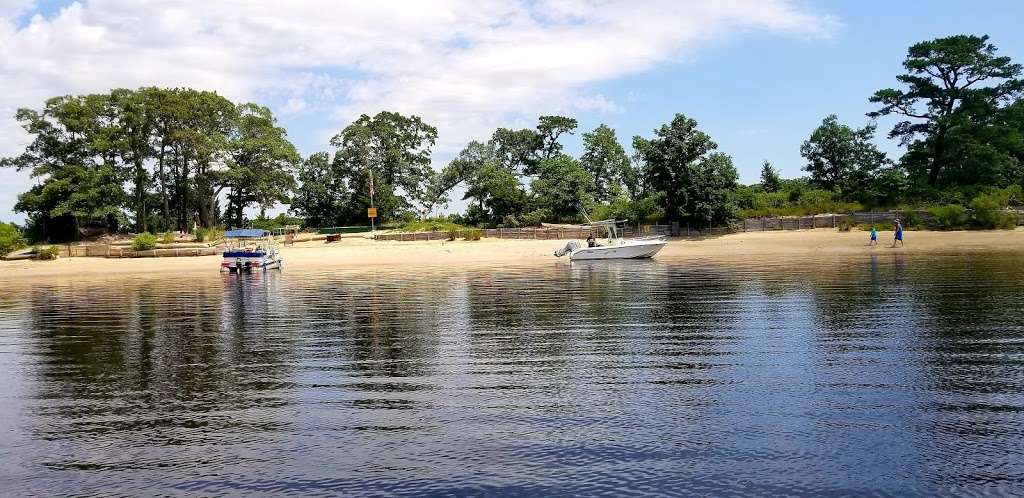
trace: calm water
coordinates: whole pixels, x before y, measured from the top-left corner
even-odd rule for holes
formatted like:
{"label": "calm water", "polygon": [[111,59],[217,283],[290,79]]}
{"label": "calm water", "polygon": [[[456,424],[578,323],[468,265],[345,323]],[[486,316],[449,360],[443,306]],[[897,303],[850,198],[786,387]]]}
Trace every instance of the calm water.
{"label": "calm water", "polygon": [[31,286],[0,280],[0,487],[4,494],[246,495],[259,494],[435,495],[446,494],[647,495],[938,494],[997,495],[1024,494],[1024,255],[902,256],[880,250],[878,257],[793,261],[783,266],[721,261],[651,261],[569,265],[544,262],[535,267],[437,269],[415,274],[388,271],[303,273],[292,271],[258,277],[222,277],[216,273],[72,283],[55,280]]}

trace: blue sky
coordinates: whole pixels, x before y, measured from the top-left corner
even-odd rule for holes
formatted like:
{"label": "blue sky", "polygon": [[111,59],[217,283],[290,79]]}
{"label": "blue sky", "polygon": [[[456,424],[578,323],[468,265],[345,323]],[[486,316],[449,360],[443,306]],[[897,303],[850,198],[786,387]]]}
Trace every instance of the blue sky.
{"label": "blue sky", "polygon": [[[1024,62],[1024,37],[1018,28],[1024,5],[1009,1],[858,2],[764,0],[591,3],[586,0],[517,2],[445,0],[429,3],[403,2],[279,3],[268,1],[208,3],[179,0],[155,8],[127,0],[102,0],[75,4],[55,1],[0,0],[0,131],[0,154],[14,154],[27,140],[9,117],[18,106],[39,106],[47,96],[153,84],[213,89],[237,101],[250,100],[271,106],[304,156],[328,148],[327,139],[359,113],[389,110],[420,114],[440,128],[435,164],[441,167],[467,140],[485,138],[495,126],[532,126],[538,114],[567,114],[579,119],[582,132],[607,122],[626,146],[634,134],[648,135],[679,111],[695,119],[734,160],[744,183],[756,182],[762,160],[769,160],[788,177],[801,176],[800,144],[826,115],[834,113],[851,125],[867,124],[868,98],[876,89],[894,85],[907,47],[914,42],[959,33],[989,34],[1002,53]],[[25,174],[0,170],[0,220],[21,221],[24,217],[11,211],[16,195],[32,184]],[[880,121],[878,144],[895,158],[901,151],[885,136],[893,121]],[[579,133],[565,141],[570,152],[579,153]]]}

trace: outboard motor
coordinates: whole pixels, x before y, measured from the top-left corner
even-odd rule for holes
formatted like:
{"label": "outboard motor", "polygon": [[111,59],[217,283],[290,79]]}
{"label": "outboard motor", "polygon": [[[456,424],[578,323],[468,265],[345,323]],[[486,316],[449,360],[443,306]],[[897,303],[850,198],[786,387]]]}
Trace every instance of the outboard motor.
{"label": "outboard motor", "polygon": [[578,249],[581,245],[576,241],[570,241],[565,247],[554,252],[554,256],[559,257],[569,254]]}

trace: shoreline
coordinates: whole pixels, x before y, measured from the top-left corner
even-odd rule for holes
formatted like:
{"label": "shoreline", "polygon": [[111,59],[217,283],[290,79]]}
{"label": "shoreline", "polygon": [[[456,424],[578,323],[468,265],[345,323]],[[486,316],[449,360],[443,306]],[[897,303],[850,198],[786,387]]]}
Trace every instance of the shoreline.
{"label": "shoreline", "polygon": [[[900,253],[907,254],[934,254],[1024,251],[1024,230],[988,231],[907,231],[905,247],[890,248],[892,233],[881,232],[878,246],[867,246],[868,234],[860,231],[838,232],[832,229],[740,233],[702,238],[673,238],[655,258],[666,261],[699,259],[738,260],[776,256],[829,257],[843,255]],[[337,243],[303,242],[281,249],[285,270],[312,271],[319,269],[339,269],[354,270],[383,266],[414,270],[418,267],[456,267],[463,265],[545,264],[569,260],[551,255],[568,240],[533,240],[485,239],[478,241],[423,241],[411,242],[381,241],[352,237]],[[206,273],[219,272],[219,256],[115,259],[96,257],[61,258],[55,261],[0,261],[0,281],[58,277],[139,276],[174,273]]]}

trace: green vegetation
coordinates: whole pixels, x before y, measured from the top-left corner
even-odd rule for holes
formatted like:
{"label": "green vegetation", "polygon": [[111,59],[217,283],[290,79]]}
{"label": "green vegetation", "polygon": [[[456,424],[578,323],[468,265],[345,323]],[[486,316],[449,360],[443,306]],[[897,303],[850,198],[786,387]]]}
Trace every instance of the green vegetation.
{"label": "green vegetation", "polygon": [[465,241],[477,241],[481,240],[484,236],[484,231],[480,229],[469,229],[462,232]]}
{"label": "green vegetation", "polygon": [[968,215],[967,211],[963,206],[952,204],[942,206],[938,206],[928,209],[934,220],[934,226],[941,230],[947,230],[958,229],[964,227],[968,220]]}
{"label": "green vegetation", "polygon": [[131,248],[135,251],[139,251],[152,250],[156,248],[157,241],[156,236],[147,232],[136,234],[132,241]]}
{"label": "green vegetation", "polygon": [[304,220],[300,218],[282,213],[272,219],[262,215],[250,221],[250,227],[267,230],[271,230],[288,226],[297,226],[302,227]]}
{"label": "green vegetation", "polygon": [[466,227],[457,223],[457,219],[453,219],[448,217],[440,217],[436,218],[427,218],[420,220],[415,219],[401,222],[392,226],[385,227],[402,232],[437,231],[456,231],[465,229]]}
{"label": "green vegetation", "polygon": [[176,240],[175,236],[173,232],[166,232],[162,235],[161,242],[164,244],[173,244]]}
{"label": "green vegetation", "polygon": [[[884,222],[877,222],[873,224],[869,223],[860,224],[857,228],[862,231],[870,231],[873,225],[878,231],[891,231],[895,229],[895,224],[891,221],[886,221]],[[904,228],[908,230],[911,228],[906,226]]]}
{"label": "green vegetation", "polygon": [[[20,109],[15,116],[33,139],[21,155],[3,160],[1,164],[31,171],[40,182],[21,195],[15,209],[28,215],[27,237],[33,240],[75,240],[83,230],[102,226],[113,231],[188,231],[194,223],[205,230],[222,224],[270,229],[295,224],[310,227],[365,225],[372,197],[379,224],[403,230],[457,230],[464,226],[525,227],[547,222],[581,222],[583,217],[624,219],[633,222],[675,222],[694,227],[731,226],[741,217],[813,215],[878,209],[929,210],[928,224],[945,229],[1014,227],[1017,216],[1008,209],[1024,204],[1024,83],[1021,65],[1000,54],[986,36],[956,35],[918,43],[909,47],[896,88],[877,89],[867,100],[877,106],[864,125],[842,123],[836,114],[827,115],[799,146],[807,177],[783,180],[775,166],[765,160],[758,184],[740,186],[734,162],[692,118],[680,113],[647,136],[633,136],[628,151],[612,128],[604,124],[581,134],[582,152],[577,158],[567,153],[562,141],[577,133],[578,122],[569,116],[543,115],[528,129],[497,128],[486,139],[470,142],[444,167],[435,171],[430,160],[439,131],[419,117],[386,111],[359,117],[329,140],[334,152],[318,152],[302,160],[268,109],[254,104],[235,104],[211,91],[147,88],[49,99],[40,110]],[[898,117],[887,137],[906,149],[900,157],[887,157],[877,146],[875,117]],[[453,191],[469,204],[464,213],[440,219],[426,217],[448,204]],[[279,203],[289,204],[292,216],[245,218],[246,208],[267,208]],[[907,218],[907,227],[925,225],[924,220]]]}
{"label": "green vegetation", "polygon": [[[80,228],[101,226],[115,233],[131,226],[137,231],[189,230],[194,219],[202,228],[216,225],[222,215],[239,225],[243,209],[254,204],[262,206],[285,200],[294,182],[291,171],[300,158],[267,109],[253,104],[236,105],[216,93],[184,89],[141,88],[137,90],[117,89],[108,93],[57,97],[47,100],[42,110],[18,109],[16,118],[33,138],[21,155],[3,160],[4,165],[30,171],[40,182],[20,196],[14,210],[28,214],[28,231],[34,240],[77,240]],[[227,209],[223,214],[218,211],[220,193],[227,193]],[[130,192],[122,187],[131,184]]]}
{"label": "green vegetation", "polygon": [[25,240],[22,233],[17,226],[11,223],[0,223],[0,257],[6,256],[7,254],[25,247]]}
{"label": "green vegetation", "polygon": [[197,228],[194,234],[194,240],[197,242],[216,242],[224,238],[224,228],[216,226],[215,227],[205,228]]}
{"label": "green vegetation", "polygon": [[58,258],[60,249],[59,246],[53,245],[45,247],[36,246],[32,249],[38,260],[54,260]]}

